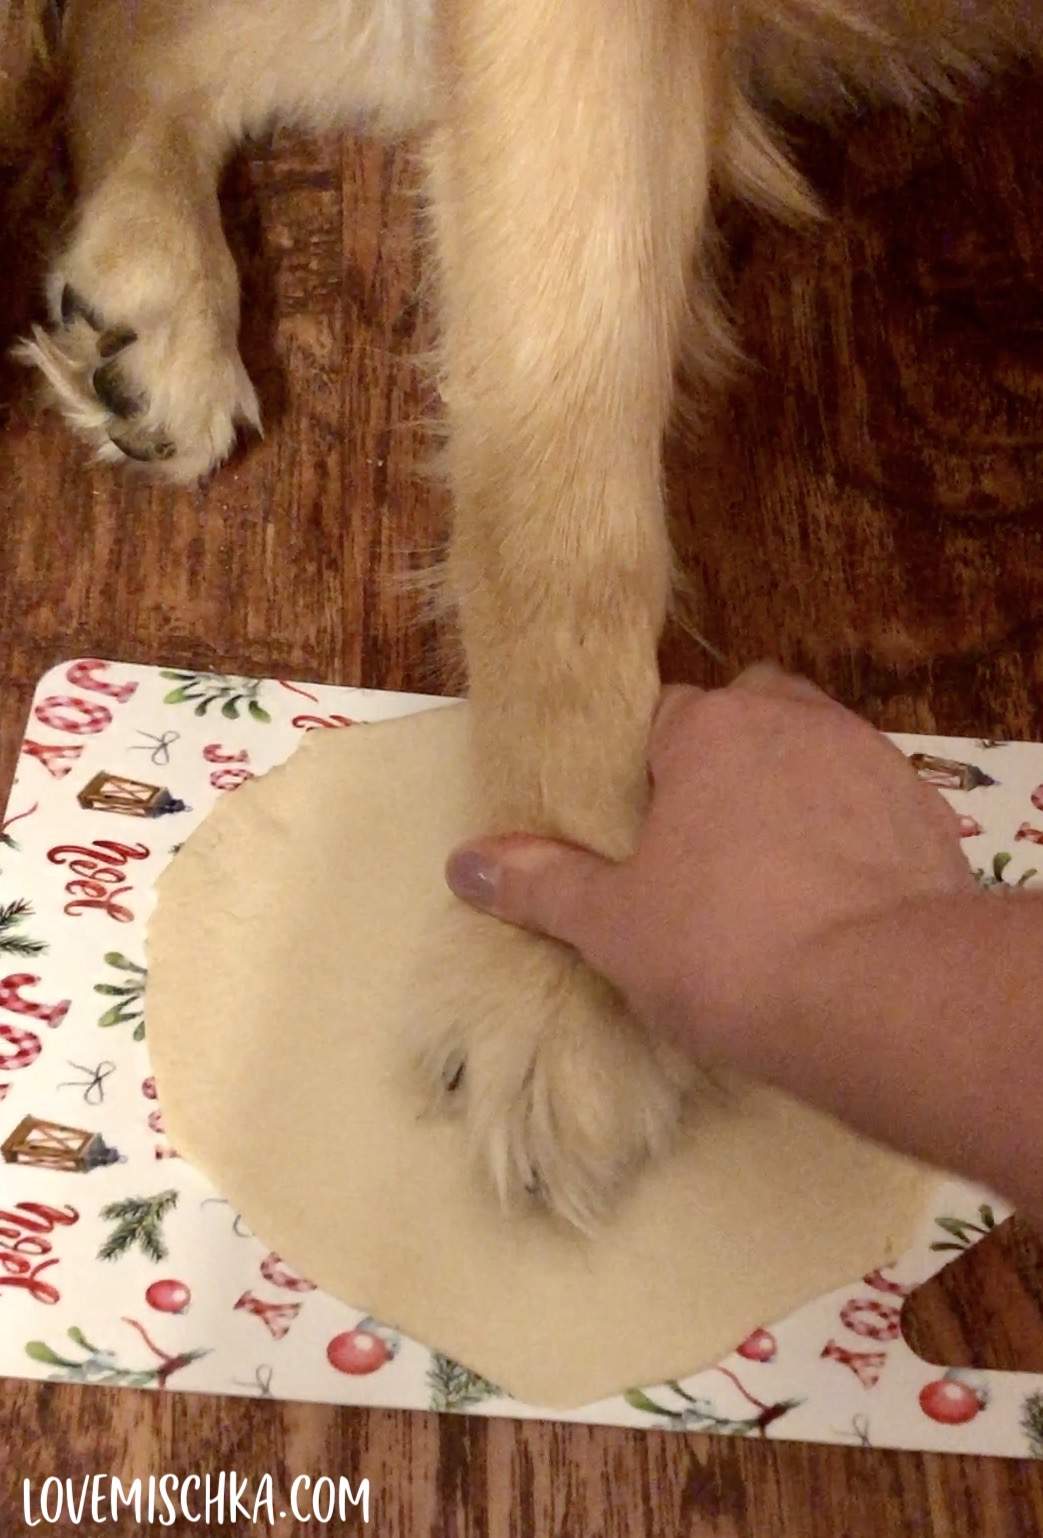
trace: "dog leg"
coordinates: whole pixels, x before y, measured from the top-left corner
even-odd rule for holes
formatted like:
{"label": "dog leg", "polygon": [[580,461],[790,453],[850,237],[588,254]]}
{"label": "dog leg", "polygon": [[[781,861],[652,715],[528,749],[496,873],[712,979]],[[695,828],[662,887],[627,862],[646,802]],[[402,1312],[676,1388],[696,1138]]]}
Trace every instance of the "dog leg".
{"label": "dog leg", "polygon": [[[619,859],[630,851],[646,799],[645,744],[658,690],[656,649],[668,597],[670,558],[663,517],[660,458],[693,248],[705,215],[719,65],[710,8],[674,0],[449,0],[446,119],[432,150],[432,197],[443,275],[444,391],[449,421],[448,465],[456,509],[449,568],[470,678],[476,771],[485,796],[474,831],[532,830],[570,839]],[[564,950],[457,907],[449,910],[428,969],[420,1060],[433,1090],[466,1114],[477,1150],[506,1200],[528,1187],[569,1220],[587,1226],[606,1210],[626,1176],[676,1129],[684,1075],[670,1053],[653,1045],[611,994]]]}

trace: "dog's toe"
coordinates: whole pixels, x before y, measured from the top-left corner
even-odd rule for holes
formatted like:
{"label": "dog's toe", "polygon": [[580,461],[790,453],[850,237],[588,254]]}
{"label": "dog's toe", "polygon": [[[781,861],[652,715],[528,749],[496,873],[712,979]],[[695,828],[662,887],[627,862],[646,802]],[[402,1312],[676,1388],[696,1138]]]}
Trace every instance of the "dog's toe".
{"label": "dog's toe", "polygon": [[164,438],[156,438],[143,433],[138,434],[110,432],[110,438],[113,445],[128,459],[145,464],[168,461],[176,456],[177,450],[176,446],[171,440]]}
{"label": "dog's toe", "polygon": [[135,326],[119,320],[83,297],[83,288],[67,283],[52,286],[52,329],[38,328],[14,350],[16,358],[41,370],[69,424],[93,444],[100,459],[108,463],[132,462],[168,482],[183,483],[198,479],[222,461],[233,447],[239,422],[261,431],[257,399],[231,337],[221,336],[183,304],[161,320]]}
{"label": "dog's toe", "polygon": [[97,342],[98,355],[107,360],[94,369],[91,375],[91,389],[110,417],[105,427],[110,442],[126,459],[142,464],[166,463],[177,456],[176,444],[162,428],[142,422],[149,408],[148,395],[129,381],[121,359],[126,350],[137,340],[137,333],[130,327],[113,327],[103,332]]}
{"label": "dog's toe", "polygon": [[92,377],[92,386],[95,394],[104,407],[117,418],[132,419],[142,415],[148,405],[146,399],[128,384],[121,369],[118,354],[94,370]]}
{"label": "dog's toe", "polygon": [[83,298],[69,283],[62,286],[60,302],[60,313],[62,325],[71,326],[78,320],[84,320],[94,331],[102,331],[102,325],[96,314]]}
{"label": "dog's toe", "polygon": [[99,338],[97,345],[99,356],[105,360],[113,357],[137,340],[137,332],[129,327],[116,327],[105,330]]}

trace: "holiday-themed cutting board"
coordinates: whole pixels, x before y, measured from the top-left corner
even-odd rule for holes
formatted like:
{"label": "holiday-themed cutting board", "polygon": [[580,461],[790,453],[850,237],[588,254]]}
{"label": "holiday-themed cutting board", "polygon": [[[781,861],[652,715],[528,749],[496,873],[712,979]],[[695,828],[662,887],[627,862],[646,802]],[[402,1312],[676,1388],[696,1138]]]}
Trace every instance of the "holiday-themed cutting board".
{"label": "holiday-themed cutting board", "polygon": [[[483,1378],[317,1290],[279,1257],[168,1143],[149,1063],[144,939],[156,877],[219,798],[289,757],[304,734],[434,707],[430,698],[79,659],[53,668],[38,684],[0,837],[0,1374],[62,1381],[528,1417],[549,1413],[510,1399]],[[556,1419],[933,1450],[1043,1456],[1043,1376],[934,1368],[913,1355],[899,1332],[903,1297],[1007,1214],[987,1193],[963,1182],[938,1181],[913,1248],[897,1265],[856,1279],[782,1321],[764,1321],[720,1363],[681,1382],[647,1385]],[[899,736],[895,741],[959,811],[968,859],[988,888],[1030,884],[1043,857],[1043,745]],[[190,936],[183,964],[193,966]]]}

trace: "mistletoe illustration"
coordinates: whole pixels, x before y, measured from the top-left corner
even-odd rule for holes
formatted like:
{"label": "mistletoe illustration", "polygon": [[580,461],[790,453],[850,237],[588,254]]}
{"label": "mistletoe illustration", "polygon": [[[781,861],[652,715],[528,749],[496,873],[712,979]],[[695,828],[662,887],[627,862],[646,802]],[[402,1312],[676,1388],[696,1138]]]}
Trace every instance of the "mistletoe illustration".
{"label": "mistletoe illustration", "polygon": [[1025,1398],[1022,1408],[1021,1425],[1028,1441],[1030,1454],[1033,1458],[1043,1459],[1043,1392],[1035,1391]]}
{"label": "mistletoe illustration", "polygon": [[488,1398],[500,1396],[502,1391],[488,1380],[464,1367],[445,1355],[435,1352],[432,1356],[426,1379],[431,1392],[430,1409],[437,1411],[461,1411],[469,1408]]}
{"label": "mistletoe illustration", "polygon": [[935,1224],[951,1237],[945,1241],[933,1241],[930,1245],[930,1249],[936,1252],[957,1251],[963,1252],[995,1228],[996,1220],[992,1207],[983,1203],[978,1209],[978,1221],[944,1216],[935,1218]]}
{"label": "mistletoe illustration", "polygon": [[178,1192],[172,1188],[147,1198],[133,1197],[107,1204],[101,1211],[102,1219],[117,1225],[98,1250],[98,1260],[114,1260],[129,1252],[136,1246],[153,1262],[159,1262],[167,1256],[167,1249],[163,1239],[162,1226],[164,1219],[178,1204]]}
{"label": "mistletoe illustration", "polygon": [[27,899],[16,899],[5,905],[0,903],[0,955],[5,954],[26,958],[39,955],[48,949],[46,942],[30,938],[17,931],[22,922],[34,916],[34,910]]}
{"label": "mistletoe illustration", "polygon": [[995,855],[992,864],[991,873],[987,873],[983,868],[977,868],[972,873],[983,889],[999,888],[1009,890],[1013,887],[1021,888],[1039,873],[1036,868],[1028,869],[1013,883],[1007,881],[1004,873],[1014,857],[1008,852],[1003,851]]}
{"label": "mistletoe illustration", "polygon": [[227,675],[171,670],[162,670],[160,675],[176,684],[164,697],[165,704],[193,703],[196,716],[204,716],[212,705],[220,704],[220,712],[226,719],[237,721],[244,706],[252,720],[270,724],[271,715],[259,702],[258,695],[264,681]]}
{"label": "mistletoe illustration", "polygon": [[30,1359],[59,1369],[49,1376],[51,1381],[89,1383],[138,1388],[156,1387],[162,1389],[171,1375],[208,1354],[207,1349],[197,1349],[176,1354],[167,1353],[157,1346],[137,1321],[124,1317],[122,1321],[136,1330],[157,1359],[158,1366],[134,1369],[120,1367],[115,1352],[93,1345],[75,1325],[67,1330],[67,1336],[86,1356],[80,1361],[59,1354],[43,1341],[31,1341],[26,1344],[25,1353]]}
{"label": "mistletoe illustration", "polygon": [[98,1024],[101,1028],[134,1023],[133,1040],[140,1041],[145,1037],[144,996],[148,971],[119,952],[114,951],[105,953],[104,960],[106,964],[127,974],[127,980],[121,985],[102,983],[94,985],[94,991],[100,994],[117,998],[119,1002],[112,1005],[99,1017]]}
{"label": "mistletoe illustration", "polygon": [[743,1417],[730,1417],[719,1414],[710,1400],[690,1395],[675,1379],[664,1385],[683,1402],[678,1408],[660,1404],[642,1390],[628,1390],[623,1397],[632,1408],[666,1419],[671,1429],[701,1431],[733,1436],[766,1435],[770,1425],[804,1401],[797,1399],[787,1399],[769,1405],[748,1392],[730,1368],[716,1367],[716,1371],[727,1377],[755,1410],[755,1414]]}

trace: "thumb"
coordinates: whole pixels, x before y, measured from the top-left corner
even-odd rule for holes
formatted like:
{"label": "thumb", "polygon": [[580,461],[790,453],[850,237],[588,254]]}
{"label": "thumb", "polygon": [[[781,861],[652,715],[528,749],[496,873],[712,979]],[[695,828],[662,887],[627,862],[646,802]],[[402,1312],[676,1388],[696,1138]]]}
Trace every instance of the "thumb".
{"label": "thumb", "polygon": [[616,866],[587,850],[546,839],[517,835],[501,838],[482,839],[456,848],[446,864],[446,879],[452,891],[463,900],[507,922],[538,931],[586,951],[588,938],[594,929]]}

